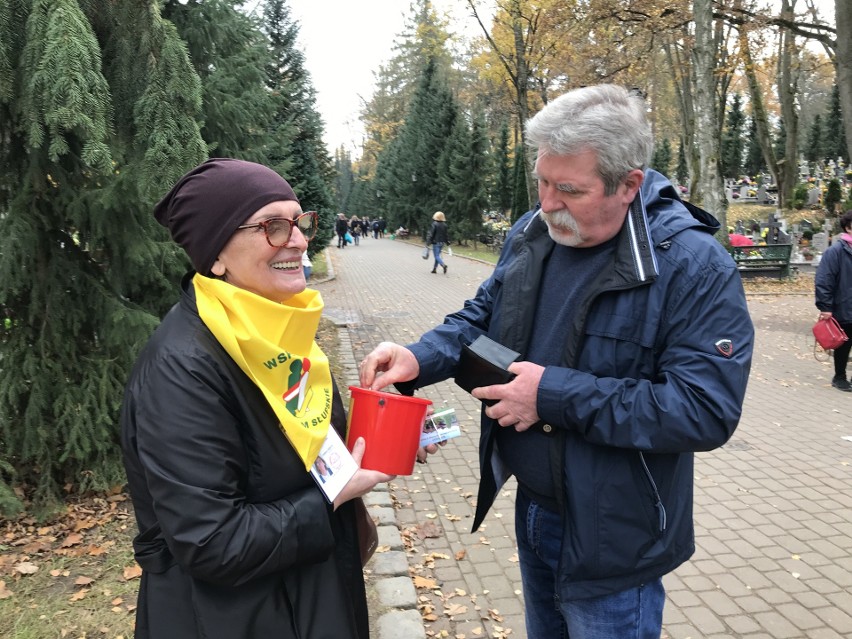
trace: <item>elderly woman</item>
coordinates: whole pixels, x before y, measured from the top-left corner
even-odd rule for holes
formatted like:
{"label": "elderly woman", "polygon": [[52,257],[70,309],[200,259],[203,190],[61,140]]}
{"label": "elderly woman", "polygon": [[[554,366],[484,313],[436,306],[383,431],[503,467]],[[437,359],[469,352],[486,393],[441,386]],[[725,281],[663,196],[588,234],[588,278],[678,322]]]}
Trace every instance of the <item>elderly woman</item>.
{"label": "elderly woman", "polygon": [[[346,416],[326,358],[314,340],[323,304],[318,292],[306,289],[301,259],[317,227],[316,213],[303,211],[290,185],[268,167],[233,159],[212,159],[189,171],[157,205],[154,214],[188,254],[194,268],[181,282],[181,296],[143,349],[127,386],[121,417],[124,460],[140,533],[133,543],[142,572],[135,637],[160,639],[219,638],[365,639],[369,635],[366,600],[352,500],[393,477],[359,467],[331,504],[309,472],[332,428],[345,437]],[[359,438],[351,454],[359,466],[365,443]]]}

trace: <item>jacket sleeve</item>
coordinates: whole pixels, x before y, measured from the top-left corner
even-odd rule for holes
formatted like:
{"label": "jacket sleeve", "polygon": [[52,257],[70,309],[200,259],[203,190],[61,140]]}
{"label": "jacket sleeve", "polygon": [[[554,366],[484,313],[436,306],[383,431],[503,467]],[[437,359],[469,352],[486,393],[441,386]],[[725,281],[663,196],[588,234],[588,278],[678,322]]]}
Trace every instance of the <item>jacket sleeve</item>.
{"label": "jacket sleeve", "polygon": [[823,255],[815,276],[815,305],[821,311],[834,313],[835,289],[837,285],[839,261],[837,257],[843,257],[836,249],[827,251]]}
{"label": "jacket sleeve", "polygon": [[430,245],[434,243],[435,228],[435,224],[433,222],[427,234],[426,241],[426,245]]}
{"label": "jacket sleeve", "polygon": [[617,338],[603,326],[598,336],[591,336],[587,327],[580,370],[563,367],[547,367],[540,383],[537,402],[539,416],[547,423],[579,432],[584,439],[595,444],[662,453],[706,451],[722,445],[729,439],[739,422],[751,363],[754,333],[739,275],[733,265],[699,269],[696,275],[680,284],[667,299],[663,313],[662,326],[645,347],[654,349],[653,367],[632,378],[617,376],[618,370],[609,360],[624,360],[623,353],[637,352],[638,346],[630,340],[642,340],[636,318],[625,319],[621,337]]}
{"label": "jacket sleeve", "polygon": [[[296,564],[321,560],[330,554],[334,544],[329,505],[309,481],[283,498],[263,503],[249,503],[245,493],[246,481],[264,481],[256,469],[249,468],[240,432],[241,424],[231,392],[211,357],[174,357],[167,354],[153,358],[138,385],[132,408],[136,425],[135,445],[156,515],[171,553],[184,569],[197,578],[233,586]],[[302,466],[293,473],[305,474]],[[179,401],[174,389],[180,389]]]}

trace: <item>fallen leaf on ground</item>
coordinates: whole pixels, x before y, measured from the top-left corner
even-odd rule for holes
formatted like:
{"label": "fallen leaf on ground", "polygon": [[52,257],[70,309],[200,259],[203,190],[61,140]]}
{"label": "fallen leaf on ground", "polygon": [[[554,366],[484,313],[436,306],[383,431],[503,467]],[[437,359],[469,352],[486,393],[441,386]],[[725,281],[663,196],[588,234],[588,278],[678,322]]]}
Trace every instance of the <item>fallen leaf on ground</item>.
{"label": "fallen leaf on ground", "polygon": [[30,562],[23,562],[15,566],[14,571],[23,574],[32,574],[36,573],[40,569],[36,565]]}
{"label": "fallen leaf on ground", "polygon": [[141,567],[137,563],[132,566],[128,566],[123,569],[123,576],[126,581],[137,578],[141,577],[142,571]]}
{"label": "fallen leaf on ground", "polygon": [[415,588],[432,589],[437,588],[438,584],[436,580],[424,577],[418,575],[414,577],[413,581]]}

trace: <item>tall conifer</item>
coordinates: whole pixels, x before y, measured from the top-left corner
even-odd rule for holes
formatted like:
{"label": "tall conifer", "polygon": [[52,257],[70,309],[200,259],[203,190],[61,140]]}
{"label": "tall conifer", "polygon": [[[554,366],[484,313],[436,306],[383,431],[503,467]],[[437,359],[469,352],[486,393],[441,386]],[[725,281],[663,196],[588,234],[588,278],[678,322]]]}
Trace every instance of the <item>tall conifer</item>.
{"label": "tall conifer", "polygon": [[157,3],[94,3],[75,0],[10,1],[0,8],[0,167],[0,309],[4,320],[0,351],[0,509],[8,512],[20,506],[10,488],[13,483],[28,490],[37,507],[50,506],[69,484],[75,489],[102,488],[122,481],[116,422],[123,387],[137,350],[173,297],[174,279],[185,265],[150,214],[157,197],[186,170],[203,159],[206,151],[197,122],[201,100],[199,81],[173,26],[161,18]]}
{"label": "tall conifer", "polygon": [[305,66],[304,56],[298,47],[298,25],[292,20],[286,0],[266,0],[263,17],[263,27],[269,40],[271,62],[267,70],[267,87],[277,99],[275,112],[271,124],[273,144],[267,155],[269,164],[291,183],[304,209],[318,210],[320,217],[320,227],[314,243],[316,248],[323,246],[332,238],[335,215],[332,190],[333,165],[323,140],[324,127],[316,107],[316,93]]}
{"label": "tall conifer", "polygon": [[504,120],[501,126],[498,143],[494,153],[496,172],[492,197],[492,207],[496,209],[502,214],[506,215],[511,213],[513,182],[511,158],[509,152],[509,130],[508,123]]}

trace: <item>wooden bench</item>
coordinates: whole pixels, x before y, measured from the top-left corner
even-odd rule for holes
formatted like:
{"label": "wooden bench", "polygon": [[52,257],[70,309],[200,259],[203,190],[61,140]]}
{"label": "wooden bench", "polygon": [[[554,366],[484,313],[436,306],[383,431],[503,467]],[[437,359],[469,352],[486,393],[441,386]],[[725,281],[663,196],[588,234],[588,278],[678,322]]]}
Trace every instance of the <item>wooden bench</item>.
{"label": "wooden bench", "polygon": [[732,246],[729,250],[740,272],[743,277],[766,277],[770,276],[780,278],[789,277],[791,273],[790,262],[792,251],[792,244],[775,244],[773,245]]}

